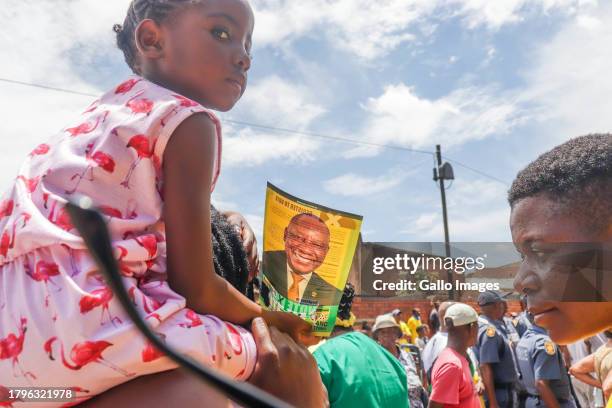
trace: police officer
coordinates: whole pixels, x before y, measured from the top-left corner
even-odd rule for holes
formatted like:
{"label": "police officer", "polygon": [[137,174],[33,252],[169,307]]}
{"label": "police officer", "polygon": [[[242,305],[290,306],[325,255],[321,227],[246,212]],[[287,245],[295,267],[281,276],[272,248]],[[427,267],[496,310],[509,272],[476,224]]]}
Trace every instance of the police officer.
{"label": "police officer", "polygon": [[488,408],[512,408],[514,396],[514,384],[516,380],[516,369],[503,318],[506,306],[505,301],[497,291],[487,291],[479,294],[478,301],[482,314],[479,318],[479,328],[476,349],[485,388],[485,400]]}
{"label": "police officer", "polygon": [[542,407],[551,408],[577,408],[571,393],[569,378],[565,369],[559,347],[553,343],[547,334],[546,330],[529,321],[528,327],[516,348],[518,364],[521,374],[521,381],[528,393],[525,405],[526,408]]}
{"label": "police officer", "polygon": [[520,300],[521,304],[522,311],[513,321],[516,330],[520,337],[522,337],[529,325],[526,308],[526,300],[523,295]]}

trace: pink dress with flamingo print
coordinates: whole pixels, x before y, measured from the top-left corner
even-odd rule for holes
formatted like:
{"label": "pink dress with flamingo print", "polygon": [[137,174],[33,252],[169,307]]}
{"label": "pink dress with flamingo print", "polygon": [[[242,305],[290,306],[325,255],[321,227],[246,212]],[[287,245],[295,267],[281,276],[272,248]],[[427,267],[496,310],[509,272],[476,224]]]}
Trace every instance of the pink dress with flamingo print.
{"label": "pink dress with flamingo print", "polygon": [[[36,147],[30,154],[10,189],[0,199],[0,387],[33,386],[73,388],[81,401],[138,376],[172,369],[177,366],[144,340],[103,281],[82,240],[72,225],[65,209],[66,201],[86,194],[105,215],[126,287],[133,302],[155,331],[165,342],[202,363],[210,365],[237,379],[247,379],[253,370],[257,354],[251,334],[244,329],[213,317],[200,315],[186,308],[184,298],[171,290],[167,283],[165,229],[162,211],[164,205],[162,163],[165,146],[177,126],[195,112],[209,114],[217,130],[213,188],[219,173],[221,145],[220,123],[212,113],[197,103],[137,76],[133,76],[101,97],[51,140]],[[37,404],[23,403],[31,408]]]}

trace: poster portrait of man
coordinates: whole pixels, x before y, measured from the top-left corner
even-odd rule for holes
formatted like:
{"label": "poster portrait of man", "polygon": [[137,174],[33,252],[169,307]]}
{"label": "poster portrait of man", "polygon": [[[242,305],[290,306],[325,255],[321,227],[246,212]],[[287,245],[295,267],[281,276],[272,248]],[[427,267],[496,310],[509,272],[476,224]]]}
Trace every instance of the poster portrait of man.
{"label": "poster portrait of man", "polygon": [[[323,279],[316,271],[323,263],[329,250],[330,232],[326,224],[317,216],[307,213],[301,213],[294,216],[284,230],[284,240],[285,250],[263,252],[263,267],[265,275],[277,291],[283,296],[290,300],[307,304],[330,305],[337,304],[342,294],[340,290]],[[261,288],[267,292],[270,288]]]}

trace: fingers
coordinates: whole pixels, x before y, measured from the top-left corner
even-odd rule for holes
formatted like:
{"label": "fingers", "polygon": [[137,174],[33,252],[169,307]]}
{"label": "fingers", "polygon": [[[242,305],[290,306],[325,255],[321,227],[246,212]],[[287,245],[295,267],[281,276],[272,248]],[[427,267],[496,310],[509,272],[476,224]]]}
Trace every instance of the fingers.
{"label": "fingers", "polygon": [[251,330],[259,354],[273,353],[275,351],[275,347],[268,326],[263,318],[258,317],[252,320],[251,326]]}

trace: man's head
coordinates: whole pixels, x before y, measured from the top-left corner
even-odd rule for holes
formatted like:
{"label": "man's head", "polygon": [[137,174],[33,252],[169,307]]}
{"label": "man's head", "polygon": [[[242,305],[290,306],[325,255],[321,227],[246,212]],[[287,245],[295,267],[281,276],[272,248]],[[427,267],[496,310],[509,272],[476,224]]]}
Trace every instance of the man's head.
{"label": "man's head", "polygon": [[390,351],[395,347],[396,342],[402,335],[400,327],[393,317],[389,314],[377,316],[372,332],[372,335],[375,340],[385,348]]}
{"label": "man's head", "polygon": [[412,311],[412,315],[416,318],[420,318],[421,315],[420,310],[419,308],[413,308]]}
{"label": "man's head", "polygon": [[402,311],[399,309],[395,309],[390,313],[394,318],[397,323],[398,323],[401,321],[402,317]]}
{"label": "man's head", "polygon": [[330,232],[325,223],[319,218],[311,214],[304,213],[296,215],[292,218],[284,233],[285,250],[288,264],[295,273],[300,274],[307,274],[312,272],[322,264],[327,254],[329,247]]}
{"label": "man's head", "polygon": [[556,147],[539,157],[518,174],[509,192],[508,199],[511,206],[510,225],[513,241],[523,259],[514,281],[515,289],[526,297],[528,310],[534,314],[537,323],[547,329],[555,342],[565,344],[593,334],[612,326],[612,302],[594,302],[596,295],[607,299],[611,285],[604,282],[599,290],[592,284],[598,280],[594,275],[598,268],[603,271],[603,279],[610,279],[604,271],[611,266],[593,267],[593,263],[606,245],[612,244],[612,149],[612,134],[596,134],[576,138]]}
{"label": "man's head", "polygon": [[478,298],[478,304],[481,310],[482,314],[494,320],[501,320],[503,317],[507,307],[505,299],[496,291],[485,291],[480,294]]}
{"label": "man's head", "polygon": [[433,301],[432,304],[432,308],[436,310],[437,311],[438,311],[440,306],[440,302],[436,301]]}
{"label": "man's head", "polygon": [[456,303],[452,301],[446,301],[441,303],[438,312],[441,325],[440,331],[444,332],[448,331],[446,329],[445,316],[446,312],[450,306],[451,306]]}
{"label": "man's head", "polygon": [[475,310],[468,305],[461,303],[455,303],[446,310],[445,321],[449,335],[449,343],[462,344],[467,348],[476,345],[478,329],[478,316]]}

